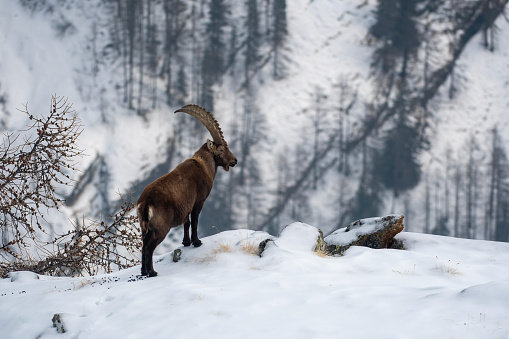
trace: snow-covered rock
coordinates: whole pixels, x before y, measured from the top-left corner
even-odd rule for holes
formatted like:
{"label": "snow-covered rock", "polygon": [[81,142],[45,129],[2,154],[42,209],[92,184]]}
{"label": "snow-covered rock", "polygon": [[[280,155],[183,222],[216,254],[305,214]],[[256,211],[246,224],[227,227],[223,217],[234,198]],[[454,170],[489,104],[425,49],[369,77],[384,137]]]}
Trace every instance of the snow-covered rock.
{"label": "snow-covered rock", "polygon": [[403,230],[403,215],[389,215],[384,217],[377,217],[357,220],[346,227],[338,229],[328,236],[324,238],[326,245],[326,251],[333,255],[337,254],[341,255],[351,246],[364,246],[376,249],[387,248],[402,248],[402,244],[393,240],[394,236]]}

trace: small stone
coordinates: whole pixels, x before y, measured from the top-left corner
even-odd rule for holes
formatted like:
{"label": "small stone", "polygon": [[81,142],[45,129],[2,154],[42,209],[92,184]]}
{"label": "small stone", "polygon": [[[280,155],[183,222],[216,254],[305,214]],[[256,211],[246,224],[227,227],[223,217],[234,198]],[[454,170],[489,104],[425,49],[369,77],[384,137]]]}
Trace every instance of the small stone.
{"label": "small stone", "polygon": [[326,247],[327,245],[324,240],[323,233],[319,228],[319,235],[317,239],[317,243],[315,248],[315,252],[319,252],[321,253],[326,252]]}
{"label": "small stone", "polygon": [[257,255],[261,256],[261,255],[265,249],[267,244],[269,241],[273,241],[273,240],[269,238],[267,239],[266,239],[259,243],[258,250],[258,251],[259,254]]}
{"label": "small stone", "polygon": [[53,327],[56,327],[58,333],[65,333],[66,331],[63,320],[63,314],[61,313],[56,313],[58,314],[54,314],[53,319],[52,317]]}
{"label": "small stone", "polygon": [[173,252],[173,262],[177,262],[181,259],[182,251],[181,249],[175,249]]}

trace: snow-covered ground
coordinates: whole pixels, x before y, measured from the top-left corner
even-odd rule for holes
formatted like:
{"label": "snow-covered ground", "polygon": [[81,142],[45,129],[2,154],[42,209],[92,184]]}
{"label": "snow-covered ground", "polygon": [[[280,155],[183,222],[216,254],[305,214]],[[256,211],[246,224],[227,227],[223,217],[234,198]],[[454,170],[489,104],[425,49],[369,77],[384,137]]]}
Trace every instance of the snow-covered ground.
{"label": "snow-covered ground", "polygon": [[[0,326],[2,338],[290,338],[469,338],[509,338],[509,244],[452,238],[412,233],[401,233],[397,237],[406,243],[408,250],[377,250],[361,247],[352,247],[341,257],[323,257],[312,251],[318,234],[317,228],[301,223],[295,223],[284,229],[274,242],[269,242],[261,257],[252,253],[261,240],[271,237],[266,233],[247,230],[226,231],[203,239],[204,245],[199,248],[182,248],[182,259],[174,264],[171,253],[156,258],[155,268],[159,273],[158,277],[138,280],[139,267],[107,275],[83,278],[59,278],[40,276],[27,272],[13,273],[11,278],[0,280]],[[51,324],[55,313],[61,313],[67,332],[61,335]]]}

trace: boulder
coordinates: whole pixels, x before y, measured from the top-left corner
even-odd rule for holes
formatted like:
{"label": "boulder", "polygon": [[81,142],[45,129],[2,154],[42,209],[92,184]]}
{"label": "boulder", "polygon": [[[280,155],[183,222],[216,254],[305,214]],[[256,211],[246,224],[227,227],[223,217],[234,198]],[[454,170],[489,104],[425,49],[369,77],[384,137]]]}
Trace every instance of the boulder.
{"label": "boulder", "polygon": [[343,255],[346,250],[351,246],[364,246],[376,249],[388,248],[401,249],[405,249],[402,242],[393,237],[403,230],[403,221],[404,217],[401,215],[387,215],[389,216],[361,219],[356,221],[346,227],[337,230],[324,238],[325,245],[323,245],[327,254],[334,255]]}

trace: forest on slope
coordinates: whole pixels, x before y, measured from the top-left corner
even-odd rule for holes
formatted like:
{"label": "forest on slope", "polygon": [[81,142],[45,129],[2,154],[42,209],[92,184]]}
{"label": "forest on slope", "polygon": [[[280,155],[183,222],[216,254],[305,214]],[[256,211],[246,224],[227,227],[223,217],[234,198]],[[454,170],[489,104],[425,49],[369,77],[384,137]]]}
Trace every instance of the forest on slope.
{"label": "forest on slope", "polygon": [[[293,219],[315,224],[327,232],[357,219],[390,213],[404,213],[407,229],[453,236],[509,241],[509,182],[507,101],[509,34],[505,0],[416,0],[322,1],[249,0],[238,2],[224,0],[100,1],[21,0],[9,8],[22,18],[38,18],[33,25],[47,26],[52,33],[42,39],[61,49],[63,63],[68,62],[73,93],[57,93],[71,98],[86,127],[80,146],[88,151],[73,189],[63,189],[67,205],[65,216],[48,220],[65,229],[67,217],[79,224],[84,215],[93,217],[113,215],[120,206],[117,191],[139,195],[144,186],[192,155],[208,136],[204,128],[191,119],[170,113],[187,103],[197,103],[213,113],[221,124],[230,148],[240,162],[228,174],[220,172],[200,218],[200,232],[205,235],[228,229],[249,227],[275,234]],[[32,90],[21,94],[9,82],[11,74],[32,65],[24,64],[15,43],[27,38],[22,34],[3,37],[13,54],[4,53],[0,60],[1,130],[12,131],[23,127],[14,115],[15,97],[30,102]],[[33,67],[27,77],[36,86],[46,74]],[[49,67],[58,68],[48,59]],[[484,88],[491,97],[487,102]]]}

